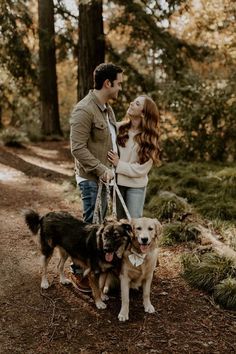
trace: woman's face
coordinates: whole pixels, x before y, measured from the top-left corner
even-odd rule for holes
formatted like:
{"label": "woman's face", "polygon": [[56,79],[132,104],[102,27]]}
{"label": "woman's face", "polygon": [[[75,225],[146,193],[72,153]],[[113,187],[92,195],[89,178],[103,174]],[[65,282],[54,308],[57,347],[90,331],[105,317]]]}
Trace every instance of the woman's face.
{"label": "woman's face", "polygon": [[133,102],[131,102],[129,107],[127,111],[127,114],[132,117],[141,117],[143,110],[145,99],[146,98],[142,96],[138,96]]}

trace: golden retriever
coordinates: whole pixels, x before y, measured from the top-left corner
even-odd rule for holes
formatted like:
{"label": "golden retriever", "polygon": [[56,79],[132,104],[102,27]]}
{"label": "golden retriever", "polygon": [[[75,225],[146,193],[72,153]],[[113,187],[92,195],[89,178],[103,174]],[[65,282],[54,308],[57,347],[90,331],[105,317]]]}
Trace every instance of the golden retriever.
{"label": "golden retriever", "polygon": [[121,296],[121,309],[118,317],[119,321],[125,321],[129,319],[129,289],[133,288],[137,289],[142,286],[143,292],[143,303],[145,312],[151,313],[156,312],[150,300],[150,292],[153,275],[158,259],[158,243],[161,233],[161,224],[157,219],[153,219],[144,217],[137,219],[133,219],[131,222],[133,230],[133,236],[131,236],[131,243],[125,252],[124,251],[120,276]]}

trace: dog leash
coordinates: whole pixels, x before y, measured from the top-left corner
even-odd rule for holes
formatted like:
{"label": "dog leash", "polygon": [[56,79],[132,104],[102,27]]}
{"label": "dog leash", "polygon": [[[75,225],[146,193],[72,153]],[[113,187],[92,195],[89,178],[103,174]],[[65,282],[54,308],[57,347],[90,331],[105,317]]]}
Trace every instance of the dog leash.
{"label": "dog leash", "polygon": [[[113,206],[113,211],[115,207],[115,213],[116,211],[116,194],[117,194],[119,198],[123,208],[124,208],[125,213],[128,220],[131,221],[131,216],[126,205],[119,189],[116,183],[115,181],[113,188],[114,188],[113,197],[113,204],[114,204],[114,199],[115,199],[115,205],[114,205]],[[115,194],[115,198],[114,197]]]}
{"label": "dog leash", "polygon": [[123,198],[117,185],[115,181],[113,187],[113,194],[112,201],[111,203],[110,187],[109,182],[104,182],[100,180],[98,186],[97,198],[96,199],[92,223],[97,223],[99,224],[103,222],[102,207],[102,192],[103,186],[104,184],[106,189],[107,207],[109,212],[111,210],[112,217],[116,219],[117,219],[116,196],[117,194],[124,209],[126,216],[129,221],[131,220],[131,217]]}
{"label": "dog leash", "polygon": [[98,188],[97,196],[96,199],[95,206],[94,210],[92,223],[95,224],[99,224],[101,223],[103,219],[102,214],[102,205],[101,200],[102,188],[103,186],[101,181],[99,181]]}

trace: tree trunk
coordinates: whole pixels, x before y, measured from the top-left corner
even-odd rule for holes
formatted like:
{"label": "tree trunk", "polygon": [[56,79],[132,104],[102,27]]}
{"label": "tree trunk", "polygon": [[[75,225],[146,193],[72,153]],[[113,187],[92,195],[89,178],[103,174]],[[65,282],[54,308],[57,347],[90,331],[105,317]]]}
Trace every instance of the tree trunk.
{"label": "tree trunk", "polygon": [[93,86],[93,72],[96,66],[104,61],[105,55],[105,46],[103,26],[103,19],[102,14],[103,10],[102,5],[102,0],[93,0],[89,1],[85,0],[79,0],[79,43],[78,66],[78,85],[77,90],[78,100],[82,99],[88,92]]}
{"label": "tree trunk", "polygon": [[201,242],[206,248],[209,243],[213,246],[212,247],[219,255],[230,258],[233,260],[235,265],[236,265],[236,251],[232,248],[229,246],[218,240],[217,235],[216,235],[210,230],[200,225],[199,224],[198,228],[201,233]]}
{"label": "tree trunk", "polygon": [[42,125],[41,129],[43,135],[62,135],[60,125],[58,103],[57,81],[56,66],[55,41],[54,16],[54,7],[53,0],[38,0],[38,10],[39,24],[38,28],[39,34],[39,78],[40,100],[41,109],[40,113]]}
{"label": "tree trunk", "polygon": [[0,130],[3,126],[2,121],[2,107],[0,104]]}

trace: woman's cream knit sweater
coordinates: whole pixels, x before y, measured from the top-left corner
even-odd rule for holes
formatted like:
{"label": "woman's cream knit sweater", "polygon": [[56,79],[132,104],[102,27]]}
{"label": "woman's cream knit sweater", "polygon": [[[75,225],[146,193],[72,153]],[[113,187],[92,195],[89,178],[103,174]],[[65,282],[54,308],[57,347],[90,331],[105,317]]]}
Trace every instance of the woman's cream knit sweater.
{"label": "woman's cream knit sweater", "polygon": [[148,174],[152,166],[153,162],[150,158],[146,163],[142,164],[138,163],[138,153],[137,155],[138,148],[138,144],[134,140],[135,133],[129,130],[128,135],[129,133],[129,138],[126,143],[124,148],[118,145],[120,157],[118,164],[116,168],[117,178],[117,184],[123,186],[137,188],[145,187],[148,182]]}

